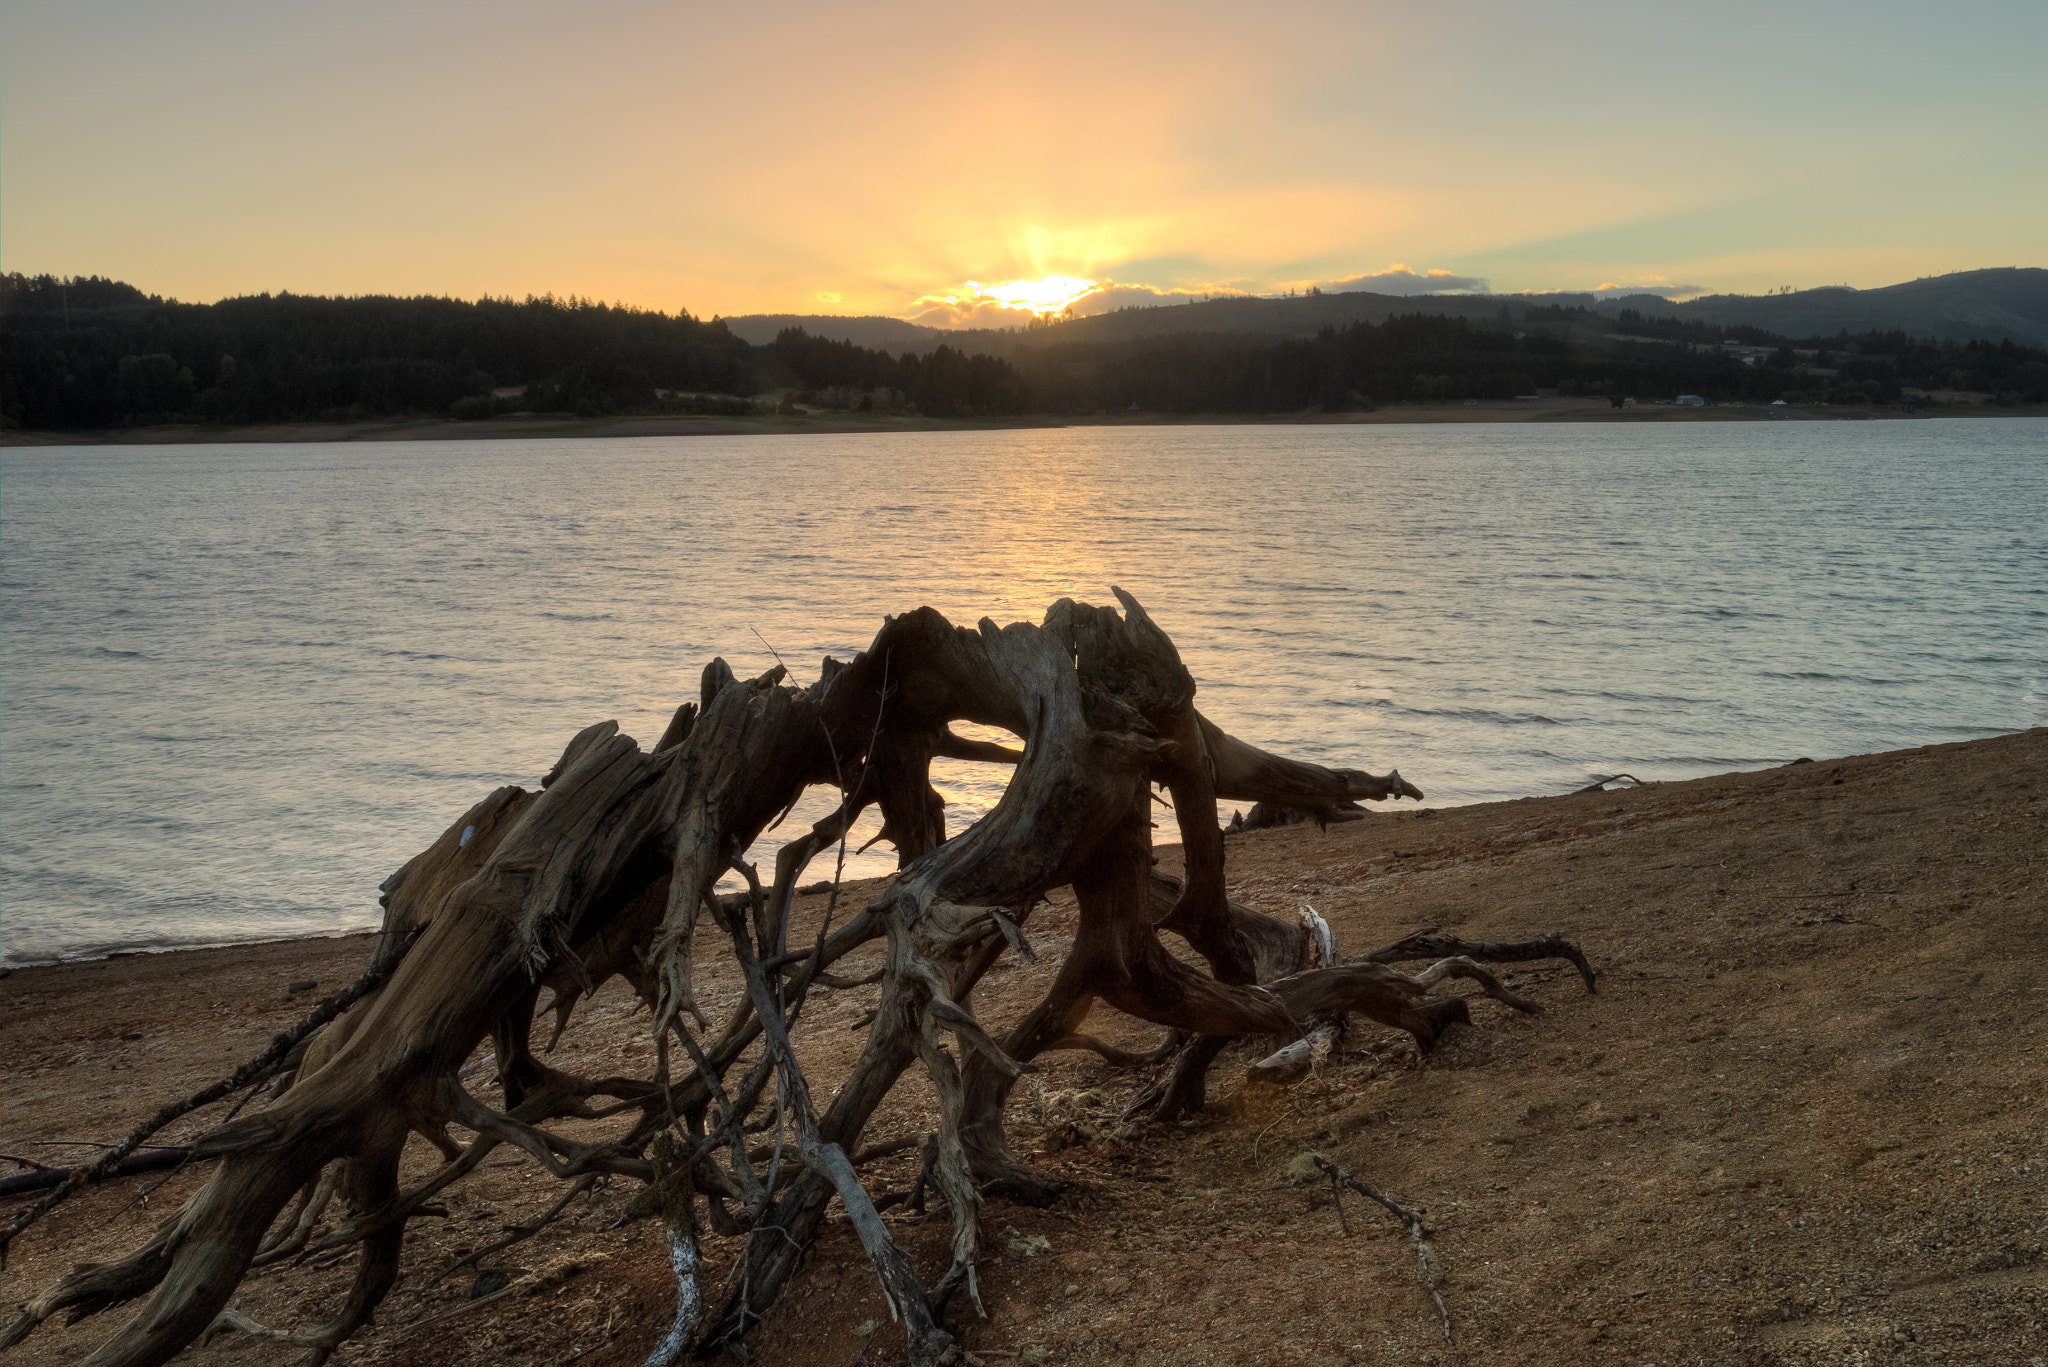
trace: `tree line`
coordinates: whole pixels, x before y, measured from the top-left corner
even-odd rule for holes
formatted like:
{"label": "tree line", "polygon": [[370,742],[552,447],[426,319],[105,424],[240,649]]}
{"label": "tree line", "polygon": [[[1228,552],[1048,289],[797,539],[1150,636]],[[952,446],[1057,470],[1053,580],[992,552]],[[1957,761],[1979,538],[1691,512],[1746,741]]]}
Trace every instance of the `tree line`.
{"label": "tree line", "polygon": [[11,428],[90,430],[173,422],[236,425],[394,417],[484,417],[520,410],[591,417],[641,413],[749,414],[792,406],[956,418],[1142,411],[1191,415],[1348,411],[1386,403],[1508,399],[1541,391],[1587,396],[1850,403],[1897,402],[1907,389],[1986,391],[2002,402],[2048,402],[2048,353],[2003,342],[1944,343],[1888,331],[1795,341],[1748,328],[1556,307],[1490,322],[1420,312],[1294,338],[1202,332],[1088,343],[1062,340],[1059,326],[1018,332],[991,344],[1005,354],[970,353],[950,345],[899,355],[785,329],[770,345],[752,347],[717,321],[552,296],[518,300],[257,295],[197,306],[164,299],[114,280],[0,276],[0,414]]}
{"label": "tree line", "polygon": [[1581,309],[1533,310],[1518,324],[1483,325],[1466,319],[1421,313],[1327,329],[1310,338],[1274,339],[1246,335],[1182,334],[1095,344],[1055,342],[1010,353],[1039,411],[1077,413],[1129,409],[1187,414],[1348,411],[1384,403],[1511,399],[1548,390],[1566,396],[1655,399],[1695,393],[1711,401],[1897,403],[1906,389],[1987,391],[2003,402],[2048,402],[2048,353],[2003,342],[1941,343],[1890,332],[1793,341],[1746,329],[1715,330],[1715,335],[1656,337]]}
{"label": "tree line", "polygon": [[750,391],[756,350],[714,321],[551,296],[513,300],[259,295],[200,305],[170,302],[109,281],[8,275],[0,285],[1,409],[10,425],[49,429],[98,428],[172,421],[235,424],[421,415],[487,416],[510,405],[593,416],[655,408],[664,392],[674,396],[735,396]]}

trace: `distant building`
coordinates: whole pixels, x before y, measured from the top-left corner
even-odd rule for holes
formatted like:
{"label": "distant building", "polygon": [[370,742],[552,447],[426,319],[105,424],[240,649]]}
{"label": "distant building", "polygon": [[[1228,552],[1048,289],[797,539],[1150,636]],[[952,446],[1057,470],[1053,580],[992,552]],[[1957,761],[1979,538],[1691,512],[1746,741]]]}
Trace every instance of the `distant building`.
{"label": "distant building", "polygon": [[1707,406],[1707,401],[1701,396],[1690,394],[1684,394],[1676,397],[1675,403],[1680,406],[1697,407]]}

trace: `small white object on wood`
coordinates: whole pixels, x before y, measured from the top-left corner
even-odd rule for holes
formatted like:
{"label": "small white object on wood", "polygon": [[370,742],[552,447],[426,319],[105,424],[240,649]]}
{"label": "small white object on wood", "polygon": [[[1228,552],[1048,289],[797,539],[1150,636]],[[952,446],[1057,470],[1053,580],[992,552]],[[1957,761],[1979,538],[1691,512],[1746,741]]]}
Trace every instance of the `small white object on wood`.
{"label": "small white object on wood", "polygon": [[[1281,1086],[1290,1085],[1306,1075],[1318,1057],[1326,1052],[1340,1025],[1339,1017],[1315,1017],[1306,1035],[1254,1064],[1248,1072],[1247,1082]],[[1298,915],[1303,936],[1307,940],[1309,966],[1317,969],[1339,967],[1340,961],[1333,931],[1326,920],[1309,905],[1304,905]]]}

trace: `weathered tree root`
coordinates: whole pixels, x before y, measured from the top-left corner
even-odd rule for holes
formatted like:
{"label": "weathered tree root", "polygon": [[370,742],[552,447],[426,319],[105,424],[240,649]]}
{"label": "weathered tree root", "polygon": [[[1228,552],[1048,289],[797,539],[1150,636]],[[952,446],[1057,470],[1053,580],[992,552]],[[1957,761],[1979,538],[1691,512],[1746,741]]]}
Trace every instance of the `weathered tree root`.
{"label": "weathered tree root", "polygon": [[[1427,990],[1448,976],[1478,981],[1484,993],[1522,1012],[1540,1012],[1540,1005],[1505,988],[1479,964],[1564,958],[1576,965],[1590,993],[1597,981],[1581,950],[1557,934],[1514,943],[1467,943],[1426,928],[1351,962],[1325,968],[1337,954],[1333,934],[1312,908],[1305,908],[1302,922],[1294,927],[1225,900],[1223,924],[1249,949],[1255,979],[1280,997],[1299,1027],[1286,1033],[1290,1043],[1253,1067],[1253,1085],[1298,1078],[1312,1056],[1351,1011],[1411,1034],[1422,1054],[1430,1053],[1450,1023],[1470,1024],[1469,1010],[1461,997],[1427,997]],[[1181,1119],[1202,1109],[1206,1074],[1228,1041],[1211,1035],[1188,1043],[1178,1056],[1172,1078],[1141,1093],[1126,1113],[1149,1111],[1159,1120]],[[1180,879],[1154,872],[1151,884],[1152,903],[1161,928],[1180,929],[1176,914],[1185,890]],[[1411,977],[1388,965],[1426,958],[1439,961],[1430,971]]]}
{"label": "weathered tree root", "polygon": [[1181,1035],[1170,1031],[1158,1046],[1141,1054],[1124,1051],[1088,1034],[1067,1034],[1046,1046],[1047,1050],[1087,1050],[1095,1053],[1112,1068],[1126,1070],[1157,1066],[1174,1056],[1186,1041]]}
{"label": "weathered tree root", "polygon": [[323,1169],[316,1181],[303,1188],[300,1201],[283,1227],[272,1233],[260,1246],[251,1264],[253,1269],[297,1255],[305,1249],[341,1182],[345,1160],[340,1160]]}
{"label": "weathered tree root", "polygon": [[[102,1180],[176,1168],[190,1160],[190,1149],[185,1146],[152,1147],[128,1154],[102,1175]],[[86,1168],[51,1167],[25,1160],[17,1160],[29,1165],[29,1171],[0,1180],[0,1197],[19,1195],[57,1187],[76,1176],[82,1181]]]}
{"label": "weathered tree root", "polygon": [[[269,1045],[228,1077],[164,1107],[89,1164],[75,1170],[48,1195],[0,1230],[0,1267],[13,1240],[83,1186],[123,1171],[144,1171],[140,1164],[122,1168],[143,1141],[186,1113],[216,1102],[260,1081],[285,1060],[297,1046],[378,986],[410,947],[412,936],[400,938],[348,987],[326,999],[296,1025],[275,1037]],[[0,1337],[0,1348],[10,1346],[24,1336],[12,1328]],[[182,1149],[186,1159],[193,1155],[188,1145]]]}
{"label": "weathered tree root", "polygon": [[656,1180],[650,1189],[659,1192],[664,1233],[670,1246],[671,1264],[678,1285],[677,1308],[670,1328],[640,1367],[671,1367],[688,1351],[703,1317],[703,1298],[697,1275],[701,1264],[694,1211],[695,1194],[689,1183],[689,1166],[682,1161],[681,1147],[666,1131],[654,1140],[652,1152]]}
{"label": "weathered tree root", "polygon": [[[501,1238],[480,1246],[457,1258],[433,1276],[432,1281],[440,1282],[466,1266],[478,1266],[485,1259],[537,1235],[562,1214],[575,1199],[589,1191],[598,1181],[597,1174],[587,1174],[572,1183],[549,1209],[526,1223],[505,1227],[510,1231]],[[660,1163],[655,1163],[656,1182],[660,1180],[662,1173]]]}
{"label": "weathered tree root", "polygon": [[1560,935],[1552,934],[1532,940],[1512,943],[1470,943],[1440,934],[1434,927],[1425,927],[1390,945],[1364,956],[1367,961],[1386,964],[1426,959],[1461,958],[1480,963],[1523,962],[1553,958],[1565,958],[1575,966],[1589,994],[1597,993],[1597,977],[1583,953]]}
{"label": "weathered tree root", "polygon": [[[1426,995],[1447,974],[1471,977],[1515,1007],[1532,1008],[1477,966],[1486,959],[1551,957],[1516,946],[1456,946],[1415,977],[1377,961],[1338,964],[1316,954],[1298,928],[1228,902],[1218,800],[1262,802],[1342,821],[1360,801],[1423,796],[1405,780],[1288,761],[1228,737],[1193,708],[1194,683],[1165,634],[1120,590],[1121,612],[1061,600],[1040,623],[956,629],[928,608],[891,619],[853,662],[826,661],[811,687],[787,685],[782,667],[747,681],[716,660],[650,752],[604,722],[574,736],[538,792],[494,792],[386,883],[386,935],[357,1006],[317,1036],[281,1050],[269,1107],[216,1128],[192,1147],[220,1161],[206,1185],[128,1260],[76,1273],[42,1294],[4,1340],[13,1343],[57,1307],[82,1316],[157,1288],[146,1308],[88,1359],[88,1367],[158,1367],[215,1324],[264,1333],[228,1305],[252,1265],[356,1250],[356,1283],[330,1325],[279,1337],[322,1359],[363,1324],[394,1283],[406,1224],[499,1145],[515,1146],[571,1189],[601,1173],[633,1177],[657,1193],[678,1274],[677,1320],[650,1363],[736,1346],[779,1298],[836,1195],[845,1205],[918,1366],[939,1361],[953,1342],[940,1317],[959,1289],[977,1309],[978,1209],[991,1193],[1045,1200],[1059,1188],[1015,1161],[1003,1129],[1004,1103],[1016,1079],[1049,1047],[1105,1047],[1074,1033],[1095,1000],[1164,1027],[1181,1050],[1160,1113],[1198,1109],[1207,1065],[1230,1037],[1285,1035],[1355,1010],[1433,1041],[1464,1000]],[[921,1064],[938,1095],[940,1118],[910,1200],[937,1193],[953,1224],[950,1266],[929,1288],[881,1219],[851,1155],[876,1108],[910,1066]],[[559,1034],[580,1002],[613,974],[626,977],[654,1014],[653,1077],[582,1079],[540,1063],[529,1038],[544,986]],[[880,999],[860,1057],[819,1113],[789,1036],[812,986],[847,986],[831,965],[877,937],[885,940]],[[790,907],[806,865],[876,807],[902,872],[873,902],[802,950],[786,947]],[[1081,924],[1049,994],[1004,1040],[991,1037],[972,1013],[972,988],[1004,952],[1030,953],[1023,923],[1048,891],[1073,887]],[[940,756],[1016,767],[998,807],[950,841],[928,766]],[[726,935],[746,983],[745,1005],[715,1029],[693,994],[695,931],[703,909]],[[741,858],[762,832],[822,783],[838,791],[838,809],[781,851],[767,889]],[[704,1324],[694,1234],[698,1198],[713,1229],[747,1235],[725,1304]],[[1186,880],[1162,880],[1150,868],[1153,803],[1169,802],[1186,854]],[[398,1187],[398,1155],[413,1132],[434,1140],[449,1161],[409,1191]],[[491,1037],[504,1109],[495,1109],[461,1084],[465,1059]],[[571,1140],[544,1127],[554,1117],[620,1118],[609,1139]],[[1022,749],[960,739],[949,727],[966,720],[1022,736]],[[1204,974],[1165,951],[1159,931],[1181,934],[1210,965]],[[354,1214],[318,1240],[313,1229],[336,1194]],[[747,875],[747,894],[718,896],[713,885],[732,867]],[[466,1148],[446,1135],[450,1123],[475,1132]],[[671,1076],[671,1043],[690,1065]]]}

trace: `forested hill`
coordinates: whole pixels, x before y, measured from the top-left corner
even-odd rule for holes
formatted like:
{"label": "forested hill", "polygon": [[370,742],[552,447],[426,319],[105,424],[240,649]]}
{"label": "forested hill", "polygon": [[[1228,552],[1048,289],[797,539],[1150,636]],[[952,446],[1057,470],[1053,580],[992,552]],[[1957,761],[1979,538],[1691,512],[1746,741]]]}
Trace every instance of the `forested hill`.
{"label": "forested hill", "polygon": [[1969,390],[2006,404],[2048,402],[2048,352],[2005,343],[1941,343],[1894,332],[1792,340],[1757,330],[1648,319],[1627,311],[1612,321],[1583,308],[1529,310],[1517,324],[1491,326],[1422,312],[1324,330],[1313,337],[1280,339],[1232,334],[1182,334],[1100,342],[1044,343],[1009,355],[1039,410],[1072,413],[1126,410],[1187,413],[1351,411],[1382,403],[1508,399],[1536,394],[1670,400],[1681,393],[1728,401],[1854,404],[1895,403],[1908,396]]}
{"label": "forested hill", "polygon": [[2002,268],[1947,274],[1875,289],[1823,288],[1759,296],[1717,295],[1700,297],[1675,305],[1657,305],[1657,312],[1687,321],[1758,327],[1791,336],[1815,336],[1891,329],[1953,341],[2010,341],[2034,347],[2048,346],[2048,268]]}
{"label": "forested hill", "polygon": [[1187,305],[1132,309],[1066,321],[1031,335],[1029,341],[1105,341],[1197,331],[1255,332],[1275,336],[1311,336],[1323,329],[1423,312],[1465,319],[1479,326],[1519,326],[1525,318],[1558,308],[1580,308],[1613,320],[1626,311],[1684,322],[1762,329],[1790,339],[1892,331],[1950,342],[2007,341],[2031,347],[2048,347],[2048,268],[2002,268],[1948,274],[1875,289],[1827,287],[1762,295],[1714,295],[1673,303],[1653,294],[1601,299],[1589,294],[1451,295],[1400,297],[1358,292],[1316,293],[1278,298],[1230,298]]}
{"label": "forested hill", "polygon": [[496,389],[518,388],[531,407],[595,414],[631,410],[655,401],[655,390],[730,395],[751,392],[756,350],[717,323],[572,299],[458,301],[438,298],[249,296],[202,306],[163,300],[117,282],[8,275],[0,287],[0,339],[5,341],[0,406],[10,424],[53,429],[105,427],[178,418],[236,424],[406,414],[490,413]]}
{"label": "forested hill", "polygon": [[1008,357],[1026,349],[1075,343],[1097,344],[1190,333],[1231,333],[1277,338],[1312,337],[1323,331],[1417,314],[1463,319],[1485,330],[1513,330],[1556,309],[1581,309],[1612,321],[1625,312],[1678,321],[1760,329],[1792,339],[1890,331],[1954,342],[2005,341],[2032,347],[2048,346],[2048,268],[2002,268],[1948,274],[1875,289],[1828,287],[1760,295],[1713,295],[1676,303],[1655,295],[1599,297],[1589,293],[1388,295],[1363,291],[1310,292],[1279,297],[1242,296],[1129,308],[1059,320],[1028,329],[946,332],[893,320],[782,314],[731,320],[750,340],[765,342],[787,326],[888,351],[927,350],[940,343]]}
{"label": "forested hill", "polygon": [[745,414],[802,409],[953,418],[1119,413],[1237,414],[1359,410],[1382,403],[1506,399],[1545,391],[1580,396],[1848,403],[1892,402],[1909,395],[1966,391],[2004,403],[2048,403],[2048,353],[2012,343],[1928,341],[1897,330],[1789,339],[1752,327],[1523,302],[1508,316],[1449,317],[1419,310],[1292,337],[1212,331],[1126,337],[1047,327],[903,355],[785,328],[767,345],[752,346],[722,323],[573,299],[479,300],[257,296],[183,305],[110,280],[7,277],[0,284],[0,414],[9,428],[82,431],[173,423],[239,425],[394,417],[485,418],[520,411],[596,416],[648,413]]}
{"label": "forested hill", "polygon": [[[789,329],[801,329],[808,335],[898,354],[909,351],[928,352],[940,345],[959,345],[964,337],[939,329],[884,316],[780,315],[739,315],[724,320],[731,331],[752,343],[764,346]],[[969,348],[987,352],[988,346]]]}

